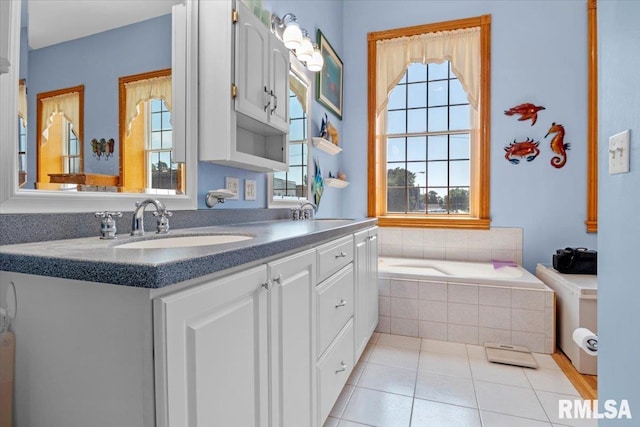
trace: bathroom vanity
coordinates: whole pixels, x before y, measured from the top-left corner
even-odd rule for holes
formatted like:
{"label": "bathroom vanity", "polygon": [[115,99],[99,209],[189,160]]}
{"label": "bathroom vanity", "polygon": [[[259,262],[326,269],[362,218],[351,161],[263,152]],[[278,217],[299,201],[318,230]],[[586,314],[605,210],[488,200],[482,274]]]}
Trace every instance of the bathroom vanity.
{"label": "bathroom vanity", "polygon": [[[0,284],[15,286],[18,304],[14,328],[16,336],[15,425],[168,426],[204,425],[247,426],[322,426],[377,323],[377,229],[375,220],[319,220],[311,221],[276,221],[173,231],[163,238],[148,234],[143,237],[124,236],[112,241],[90,238],[0,246]],[[214,245],[140,249],[125,246],[142,240],[179,238],[193,244],[195,236],[248,236],[245,240]]]}

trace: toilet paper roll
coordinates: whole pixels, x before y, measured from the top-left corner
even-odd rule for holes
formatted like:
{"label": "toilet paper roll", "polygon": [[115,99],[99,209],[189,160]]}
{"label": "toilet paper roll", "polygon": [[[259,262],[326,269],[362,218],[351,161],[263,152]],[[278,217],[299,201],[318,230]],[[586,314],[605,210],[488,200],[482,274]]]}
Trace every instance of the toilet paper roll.
{"label": "toilet paper roll", "polygon": [[583,350],[588,354],[593,356],[597,355],[597,351],[598,337],[593,332],[586,328],[576,328],[573,333],[573,339],[576,344]]}

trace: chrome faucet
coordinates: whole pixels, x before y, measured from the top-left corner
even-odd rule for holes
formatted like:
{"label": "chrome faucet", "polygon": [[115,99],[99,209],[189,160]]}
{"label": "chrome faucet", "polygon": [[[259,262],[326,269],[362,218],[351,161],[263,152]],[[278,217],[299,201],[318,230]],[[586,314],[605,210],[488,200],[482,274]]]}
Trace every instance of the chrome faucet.
{"label": "chrome faucet", "polygon": [[172,212],[168,211],[165,206],[164,203],[156,199],[147,199],[141,202],[136,202],[136,208],[133,214],[131,236],[140,236],[144,235],[144,211],[147,205],[152,204],[156,207],[156,211],[152,214],[157,217],[157,233],[162,234],[168,233],[169,229],[169,217],[172,216]]}
{"label": "chrome faucet", "polygon": [[[311,202],[307,201],[302,203],[298,208],[291,208],[292,214],[292,219],[296,220],[313,219],[313,213],[317,211],[317,206]],[[313,211],[312,213],[311,209],[307,209],[307,207],[312,207]]]}

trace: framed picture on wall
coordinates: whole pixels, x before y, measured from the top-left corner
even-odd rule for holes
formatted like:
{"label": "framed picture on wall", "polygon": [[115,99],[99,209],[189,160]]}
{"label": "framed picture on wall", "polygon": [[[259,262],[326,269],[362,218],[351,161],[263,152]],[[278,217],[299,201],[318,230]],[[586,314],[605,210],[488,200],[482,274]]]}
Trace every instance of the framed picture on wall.
{"label": "framed picture on wall", "polygon": [[343,63],[322,32],[318,29],[316,38],[324,63],[323,69],[317,74],[316,89],[316,100],[341,120],[343,107]]}

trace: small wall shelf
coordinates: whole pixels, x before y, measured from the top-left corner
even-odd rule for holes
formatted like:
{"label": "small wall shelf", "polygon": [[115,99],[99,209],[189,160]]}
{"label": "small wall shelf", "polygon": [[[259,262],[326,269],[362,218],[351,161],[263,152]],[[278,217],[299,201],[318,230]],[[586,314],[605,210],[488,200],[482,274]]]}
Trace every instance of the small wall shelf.
{"label": "small wall shelf", "polygon": [[324,178],[324,182],[327,186],[332,187],[339,188],[343,188],[349,185],[349,183],[350,182],[335,178]]}
{"label": "small wall shelf", "polygon": [[312,140],[313,144],[315,147],[332,155],[335,155],[342,151],[342,148],[321,137],[313,137]]}

